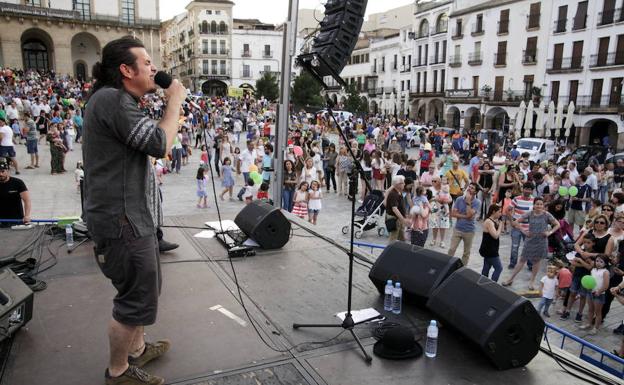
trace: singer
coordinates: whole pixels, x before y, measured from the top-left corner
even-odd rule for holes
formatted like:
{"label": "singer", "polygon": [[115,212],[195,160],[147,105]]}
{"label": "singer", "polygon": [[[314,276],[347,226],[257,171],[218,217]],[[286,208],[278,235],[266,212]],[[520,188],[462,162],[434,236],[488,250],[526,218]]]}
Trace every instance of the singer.
{"label": "singer", "polygon": [[162,385],[165,379],[147,373],[140,367],[167,352],[171,343],[165,340],[152,343],[144,341],[144,326],[155,323],[161,284],[160,260],[153,211],[154,194],[158,191],[148,156],[162,158],[171,147],[178,130],[179,111],[186,95],[186,89],[175,79],[165,91],[168,102],[162,121],[154,121],[143,114],[138,105],[140,98],[156,89],[154,78],[157,71],[143,44],[135,38],[129,36],[109,42],[102,50],[102,60],[93,66],[93,76],[96,80],[85,111],[84,122],[83,151],[85,199],[85,219],[95,244],[95,256],[100,269],[118,291],[113,302],[112,318],[108,327],[110,359],[105,375],[105,384],[139,384]]}

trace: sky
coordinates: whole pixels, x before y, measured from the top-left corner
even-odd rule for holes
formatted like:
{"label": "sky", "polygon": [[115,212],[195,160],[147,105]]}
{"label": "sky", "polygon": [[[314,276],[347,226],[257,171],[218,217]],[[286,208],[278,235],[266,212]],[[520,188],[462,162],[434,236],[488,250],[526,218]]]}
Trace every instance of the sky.
{"label": "sky", "polygon": [[[232,0],[236,3],[233,9],[233,16],[240,19],[251,18],[258,19],[263,22],[274,24],[280,24],[287,20],[288,12],[288,0]],[[191,1],[183,0],[160,0],[160,15],[162,21],[167,20],[185,11],[185,6]],[[368,0],[366,15],[382,12],[389,9],[413,3],[413,0]],[[323,2],[320,0],[299,0],[299,8],[313,9],[317,9],[320,17],[324,11]]]}

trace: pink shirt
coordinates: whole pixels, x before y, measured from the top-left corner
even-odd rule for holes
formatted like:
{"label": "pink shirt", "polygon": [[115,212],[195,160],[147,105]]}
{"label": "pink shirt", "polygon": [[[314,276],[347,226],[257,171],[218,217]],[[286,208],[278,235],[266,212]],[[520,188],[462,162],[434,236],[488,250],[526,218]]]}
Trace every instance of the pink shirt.
{"label": "pink shirt", "polygon": [[421,185],[428,187],[432,185],[432,178],[435,174],[435,171],[433,175],[428,172],[425,173],[424,172],[420,178],[420,181]]}

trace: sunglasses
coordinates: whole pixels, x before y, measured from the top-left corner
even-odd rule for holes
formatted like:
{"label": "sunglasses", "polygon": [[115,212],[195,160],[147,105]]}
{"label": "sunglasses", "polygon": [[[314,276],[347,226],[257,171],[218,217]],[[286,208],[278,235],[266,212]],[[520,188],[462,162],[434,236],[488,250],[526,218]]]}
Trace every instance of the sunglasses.
{"label": "sunglasses", "polygon": [[594,224],[599,224],[606,225],[606,222],[602,221],[595,221]]}
{"label": "sunglasses", "polygon": [[606,207],[601,209],[604,211],[613,211],[613,209],[609,207]]}

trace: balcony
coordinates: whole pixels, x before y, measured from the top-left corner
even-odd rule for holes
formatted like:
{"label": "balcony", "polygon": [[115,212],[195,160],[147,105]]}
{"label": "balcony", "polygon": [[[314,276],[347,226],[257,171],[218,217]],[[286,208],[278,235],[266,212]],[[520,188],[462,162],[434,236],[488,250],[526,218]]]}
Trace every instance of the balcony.
{"label": "balcony", "polygon": [[502,20],[498,22],[498,24],[497,35],[501,36],[502,35],[507,35],[509,32],[509,20]]}
{"label": "balcony", "polygon": [[429,85],[419,90],[417,87],[412,87],[410,90],[410,94],[411,96],[422,97],[444,97],[444,91],[442,90],[433,90],[433,84],[429,84]]}
{"label": "balcony", "polygon": [[579,113],[599,112],[617,112],[623,101],[619,94],[615,94],[613,95],[592,95],[578,96],[576,104]]}
{"label": "balcony", "polygon": [[455,26],[453,29],[453,33],[451,37],[452,40],[455,40],[463,38],[463,32],[461,27]]}
{"label": "balcony", "polygon": [[240,73],[240,78],[243,79],[249,79],[253,77],[252,75],[252,71],[251,70],[245,71],[246,70],[241,70]]}
{"label": "balcony", "polygon": [[539,29],[540,25],[540,13],[535,13],[537,14],[531,14],[527,15],[527,21],[526,30],[529,31],[535,30]]}
{"label": "balcony", "polygon": [[268,51],[267,52],[266,50],[262,52],[262,57],[265,58],[272,58],[273,56],[273,52],[272,50]]}
{"label": "balcony", "polygon": [[462,63],[461,62],[461,55],[453,55],[449,56],[449,66],[453,68],[460,67]]}
{"label": "balcony", "polygon": [[[490,101],[501,105],[508,105],[512,106],[519,105],[523,101],[527,102],[533,99],[530,90],[516,90],[508,89],[506,90],[500,90],[491,92],[492,96]],[[489,98],[489,95],[481,94],[487,98],[485,99]]]}
{"label": "balcony", "polygon": [[533,65],[537,63],[537,51],[536,49],[534,50],[523,50],[522,59],[522,64],[527,65]]}
{"label": "balcony", "polygon": [[409,63],[407,64],[402,64],[400,68],[400,72],[403,73],[412,71],[411,70],[411,64]]}
{"label": "balcony", "polygon": [[251,51],[247,50],[242,50],[241,55],[241,57],[245,57],[247,58],[251,57]]}
{"label": "balcony", "polygon": [[426,31],[418,31],[415,36],[414,40],[416,40],[424,38],[429,36],[430,35],[430,31],[428,30],[424,30]]}
{"label": "balcony", "polygon": [[506,52],[502,53],[495,53],[494,56],[494,67],[498,68],[507,66],[506,65]]}
{"label": "balcony", "polygon": [[572,32],[573,31],[577,31],[586,29],[587,25],[587,15],[583,15],[581,16],[575,16],[573,20]]}
{"label": "balcony", "polygon": [[471,36],[479,36],[484,34],[483,23],[474,23],[472,26]]}
{"label": "balcony", "polygon": [[480,52],[474,52],[469,54],[468,63],[469,65],[474,66],[481,65],[482,63],[482,53]]}
{"label": "balcony", "polygon": [[367,91],[369,97],[373,97],[377,95],[377,88],[373,88],[375,87],[371,88],[368,88]]}
{"label": "balcony", "polygon": [[413,67],[418,67],[425,66],[427,65],[427,61],[426,56],[423,61],[420,60],[413,65]]}
{"label": "balcony", "polygon": [[611,52],[605,55],[597,55],[595,54],[590,56],[589,68],[594,69],[616,66],[620,66],[624,65],[624,51],[618,51],[614,52]]}
{"label": "balcony", "polygon": [[445,57],[439,57],[439,55],[431,55],[429,59],[429,64],[432,65],[441,64],[446,62]]}
{"label": "balcony", "polygon": [[560,19],[554,21],[553,33],[565,33],[567,29],[566,30],[567,23],[567,19]]}
{"label": "balcony", "polygon": [[603,26],[612,24],[618,22],[624,21],[624,13],[622,8],[617,8],[617,9],[601,12],[598,13],[597,22],[597,26]]}
{"label": "balcony", "polygon": [[447,33],[448,31],[448,24],[447,22],[440,23],[442,24],[431,29],[431,35],[435,35]]}
{"label": "balcony", "polygon": [[575,57],[571,57],[561,58],[558,60],[552,59],[548,59],[547,64],[546,71],[548,74],[567,73],[582,72],[584,56],[579,56]]}

